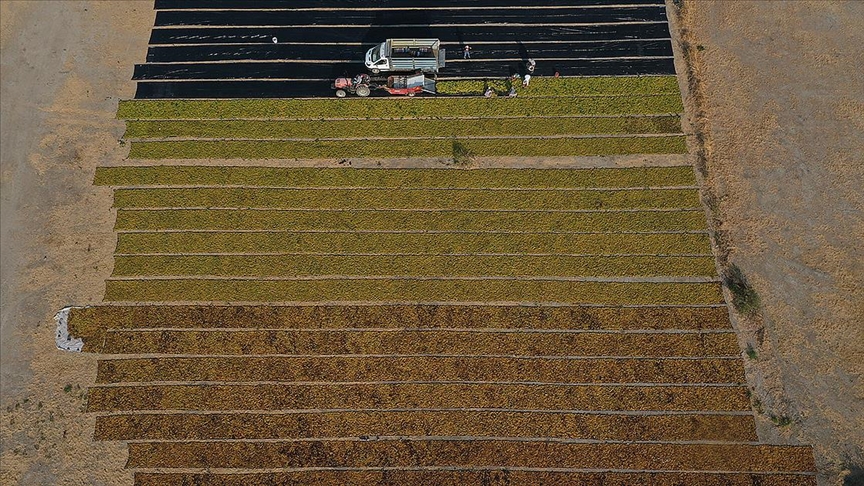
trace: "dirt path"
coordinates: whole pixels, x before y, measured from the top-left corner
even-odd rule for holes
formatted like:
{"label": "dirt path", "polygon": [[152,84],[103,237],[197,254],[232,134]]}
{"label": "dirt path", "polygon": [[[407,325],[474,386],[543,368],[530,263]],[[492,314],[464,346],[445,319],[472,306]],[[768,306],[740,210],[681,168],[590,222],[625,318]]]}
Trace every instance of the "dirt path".
{"label": "dirt path", "polygon": [[82,412],[85,385],[93,380],[94,363],[87,357],[62,353],[54,349],[52,314],[68,303],[99,303],[109,273],[114,241],[109,191],[91,186],[94,167],[122,159],[126,149],[116,142],[124,128],[115,118],[117,99],[132,97],[135,85],[129,81],[133,62],[142,60],[154,15],[151,1],[45,2],[0,2],[0,59],[2,75],[2,190],[2,391],[3,416],[0,484],[130,484],[132,476],[116,467],[124,460],[123,448],[113,443],[91,443],[92,420]]}
{"label": "dirt path", "polygon": [[724,245],[720,256],[739,266],[762,297],[761,315],[754,318],[738,317],[739,341],[754,348],[748,362],[748,378],[758,400],[760,439],[772,442],[802,441],[813,445],[821,475],[820,484],[839,484],[847,467],[864,464],[864,344],[864,251],[859,242],[864,230],[864,77],[859,73],[864,57],[859,47],[864,41],[860,27],[864,21],[864,4],[858,2],[694,1],[685,1],[683,24],[696,69],[696,93],[702,95],[701,107],[688,98],[688,113],[704,131],[707,156],[707,194],[715,211]]}

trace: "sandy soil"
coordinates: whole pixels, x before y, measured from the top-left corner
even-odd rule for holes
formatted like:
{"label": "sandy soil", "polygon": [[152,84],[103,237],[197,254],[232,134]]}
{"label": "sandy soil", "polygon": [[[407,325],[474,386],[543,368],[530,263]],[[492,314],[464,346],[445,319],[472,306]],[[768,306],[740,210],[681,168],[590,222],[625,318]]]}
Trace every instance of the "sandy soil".
{"label": "sandy soil", "polygon": [[106,278],[110,273],[114,242],[110,190],[91,186],[95,166],[123,159],[126,149],[118,144],[124,125],[115,119],[117,99],[133,97],[135,84],[129,81],[134,63],[143,61],[153,18],[152,1],[38,1],[4,1],[0,3],[0,43],[2,122],[2,165],[2,307],[2,414],[0,458],[0,484],[131,484],[131,475],[122,469],[126,447],[118,443],[92,443],[93,418],[83,413],[86,385],[95,379],[95,358],[58,352],[53,344],[53,314],[64,305],[100,302]]}
{"label": "sandy soil", "polygon": [[678,50],[688,56],[693,71],[686,103],[694,134],[692,146],[705,176],[705,198],[714,215],[720,265],[732,263],[740,267],[761,297],[762,311],[755,317],[733,315],[743,349],[752,345],[755,355],[745,359],[758,417],[760,440],[776,443],[802,442],[813,445],[822,485],[841,484],[845,469],[864,464],[864,264],[864,250],[859,241],[864,232],[864,81],[860,68],[864,63],[864,30],[864,2],[812,1],[686,1],[676,24],[683,29]]}

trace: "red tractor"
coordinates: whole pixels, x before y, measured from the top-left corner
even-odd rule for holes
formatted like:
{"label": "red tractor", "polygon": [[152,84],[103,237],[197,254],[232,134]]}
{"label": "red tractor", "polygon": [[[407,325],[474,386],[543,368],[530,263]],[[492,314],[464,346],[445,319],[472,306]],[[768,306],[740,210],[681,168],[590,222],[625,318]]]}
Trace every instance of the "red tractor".
{"label": "red tractor", "polygon": [[343,99],[350,93],[362,97],[370,96],[371,90],[379,89],[394,95],[405,95],[411,97],[424,92],[432,94],[436,94],[436,82],[434,78],[428,78],[421,73],[410,75],[391,75],[386,78],[372,78],[367,74],[359,74],[352,78],[337,78],[332,84],[332,88],[336,90],[336,96]]}
{"label": "red tractor", "polygon": [[370,95],[372,89],[370,85],[371,79],[368,74],[359,74],[352,78],[337,78],[332,85],[332,88],[336,90],[336,96],[340,98],[346,97],[348,93],[354,94],[361,97],[366,97]]}

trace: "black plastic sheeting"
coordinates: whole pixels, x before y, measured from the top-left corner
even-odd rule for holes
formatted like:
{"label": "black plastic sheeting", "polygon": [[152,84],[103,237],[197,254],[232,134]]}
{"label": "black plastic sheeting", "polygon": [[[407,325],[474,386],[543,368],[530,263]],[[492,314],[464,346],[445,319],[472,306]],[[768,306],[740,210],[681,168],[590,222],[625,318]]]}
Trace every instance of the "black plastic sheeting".
{"label": "black plastic sheeting", "polygon": [[[206,45],[184,46],[155,46],[148,48],[147,63],[165,63],[245,60],[318,60],[349,61],[358,59],[376,43],[349,45],[280,44],[268,44],[255,45]],[[519,59],[533,57],[560,58],[569,59],[582,58],[629,57],[672,57],[672,48],[669,40],[648,40],[644,41],[607,41],[576,43],[524,43],[474,44],[472,52],[472,60],[489,60],[513,58]],[[461,50],[460,46],[441,44],[457,58]]]}
{"label": "black plastic sheeting", "polygon": [[159,27],[172,26],[294,26],[317,25],[396,25],[509,24],[581,24],[631,22],[654,22],[666,20],[665,8],[653,6],[641,7],[573,8],[527,8],[476,10],[339,10],[299,10],[265,11],[244,10],[240,11],[161,11],[157,13],[155,26]]}
{"label": "black plastic sheeting", "polygon": [[293,28],[260,27],[256,28],[187,28],[153,29],[150,40],[150,45],[179,44],[212,44],[261,43],[272,44],[272,38],[276,37],[279,43],[295,42],[306,43],[379,43],[389,38],[438,38],[446,41],[462,43],[483,42],[506,42],[545,41],[570,42],[641,39],[668,39],[670,34],[667,22],[627,24],[593,26],[546,26],[542,28],[513,26],[484,26],[480,28],[446,27],[434,27],[426,26],[406,28],[382,26],[372,27],[315,27]]}
{"label": "black plastic sheeting", "polygon": [[[537,59],[537,75],[550,76],[557,71],[563,76],[630,75],[658,75],[675,73],[665,5],[659,0],[336,0],[156,0],[156,26],[152,31],[146,64],[136,66],[133,79],[139,80],[136,98],[332,97],[331,79],[367,72],[361,60],[368,48],[389,38],[440,38],[449,62],[439,73],[440,78],[500,79],[524,71],[525,59]],[[472,48],[472,60],[461,60],[461,48],[468,43]],[[388,96],[383,92],[374,92],[373,96]]]}
{"label": "black plastic sheeting", "polygon": [[545,0],[541,2],[536,0],[379,0],[155,0],[155,10],[203,9],[214,10],[230,9],[235,10],[250,9],[248,10],[307,8],[419,8],[442,7],[483,7],[506,6],[592,6],[615,5],[663,5],[663,0]]}

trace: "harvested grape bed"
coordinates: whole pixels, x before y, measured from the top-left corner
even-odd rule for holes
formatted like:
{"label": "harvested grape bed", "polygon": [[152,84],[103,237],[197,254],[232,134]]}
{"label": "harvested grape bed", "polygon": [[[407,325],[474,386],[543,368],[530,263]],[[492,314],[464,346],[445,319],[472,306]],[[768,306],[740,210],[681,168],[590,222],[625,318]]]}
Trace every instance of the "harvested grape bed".
{"label": "harvested grape bed", "polygon": [[400,330],[351,331],[319,330],[233,330],[186,331],[168,330],[148,331],[112,330],[107,333],[100,347],[91,351],[109,354],[170,354],[233,355],[372,354],[419,354],[549,356],[590,356],[604,353],[614,356],[722,356],[737,357],[740,352],[733,332],[630,333],[626,334],[607,332],[529,332],[522,330],[501,331],[427,330],[418,331]]}
{"label": "harvested grape bed", "polygon": [[816,476],[800,474],[756,473],[695,473],[661,472],[596,472],[494,469],[479,470],[432,470],[388,469],[372,470],[329,470],[242,474],[202,473],[135,473],[135,486],[185,486],[191,484],[199,486],[269,486],[275,484],[304,484],[346,486],[433,484],[440,486],[455,486],[474,485],[503,486],[511,484],[526,486],[547,486],[552,484],[563,486],[631,486],[637,484],[650,484],[656,486],[751,486],[755,483],[764,486],[816,486]]}
{"label": "harvested grape bed", "polygon": [[95,412],[150,410],[232,411],[255,410],[275,411],[352,409],[356,410],[453,409],[492,409],[540,411],[566,410],[636,412],[721,412],[750,413],[749,397],[745,386],[619,385],[589,385],[484,383],[449,383],[301,384],[240,384],[95,386],[89,390],[88,410]]}

